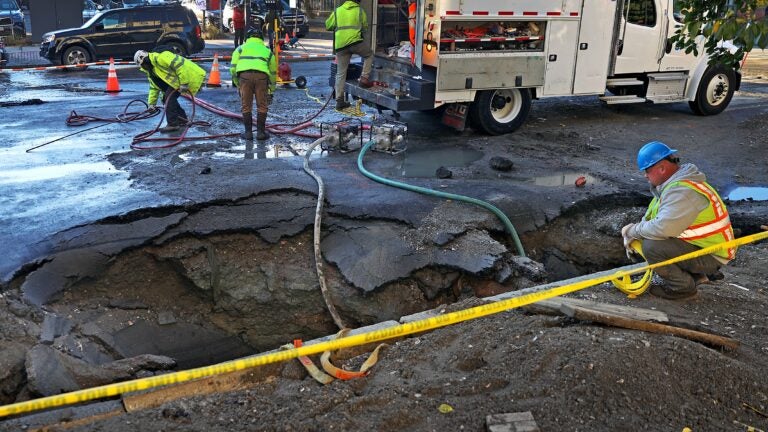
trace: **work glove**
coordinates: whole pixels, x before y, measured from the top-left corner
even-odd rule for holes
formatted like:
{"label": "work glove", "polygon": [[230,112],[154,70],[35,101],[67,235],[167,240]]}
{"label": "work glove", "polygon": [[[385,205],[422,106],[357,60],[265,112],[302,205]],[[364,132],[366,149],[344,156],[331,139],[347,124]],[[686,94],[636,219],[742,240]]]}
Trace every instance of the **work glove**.
{"label": "work glove", "polygon": [[621,229],[621,233],[623,238],[623,243],[628,259],[632,260],[634,259],[633,255],[637,254],[636,253],[633,248],[631,248],[630,244],[634,238],[629,235],[629,230],[636,224],[627,224]]}
{"label": "work glove", "polygon": [[182,94],[189,94],[190,92],[188,84],[181,84],[179,91]]}
{"label": "work glove", "polygon": [[159,111],[159,107],[155,106],[156,105],[152,105],[148,107],[147,110],[148,113],[152,114]]}
{"label": "work glove", "polygon": [[268,93],[267,98],[267,104],[270,105],[272,104],[273,100],[273,93]]}

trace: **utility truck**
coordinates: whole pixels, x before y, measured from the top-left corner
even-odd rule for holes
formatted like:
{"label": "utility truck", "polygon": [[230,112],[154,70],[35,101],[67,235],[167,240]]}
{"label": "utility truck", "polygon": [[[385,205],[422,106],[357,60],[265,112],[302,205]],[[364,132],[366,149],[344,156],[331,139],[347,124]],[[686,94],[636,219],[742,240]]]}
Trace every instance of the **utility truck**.
{"label": "utility truck", "polygon": [[[360,3],[368,15],[369,27],[363,43],[369,43],[374,51],[373,88],[363,88],[350,79],[345,86],[346,92],[381,110],[404,111],[444,108],[443,122],[462,130],[469,119],[475,129],[494,135],[512,132],[522,125],[529,113],[532,99],[561,96],[596,95],[607,104],[688,102],[692,110],[699,115],[716,115],[727,107],[741,80],[737,65],[708,65],[708,57],[701,48],[698,56],[676,49],[669,39],[681,25],[675,0],[416,0],[415,17],[409,24],[415,28],[415,41],[409,41],[408,0],[373,0]],[[354,79],[354,68],[347,76]],[[414,56],[407,53],[413,45]]]}

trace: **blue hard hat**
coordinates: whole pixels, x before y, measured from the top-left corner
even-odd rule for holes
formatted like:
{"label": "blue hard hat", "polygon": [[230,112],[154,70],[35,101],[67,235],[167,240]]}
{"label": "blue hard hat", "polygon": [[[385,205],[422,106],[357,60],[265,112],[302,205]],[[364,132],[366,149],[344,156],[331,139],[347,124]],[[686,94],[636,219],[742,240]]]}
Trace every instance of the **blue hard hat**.
{"label": "blue hard hat", "polygon": [[659,141],[655,141],[645,144],[638,152],[637,159],[637,163],[639,170],[644,171],[660,161],[677,152],[677,150],[671,148],[665,144]]}

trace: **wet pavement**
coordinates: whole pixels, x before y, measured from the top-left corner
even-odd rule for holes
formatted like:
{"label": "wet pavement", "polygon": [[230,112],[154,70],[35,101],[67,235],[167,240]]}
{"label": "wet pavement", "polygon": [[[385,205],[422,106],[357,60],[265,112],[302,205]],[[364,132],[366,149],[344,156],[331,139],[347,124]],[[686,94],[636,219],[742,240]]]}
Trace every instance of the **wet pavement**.
{"label": "wet pavement", "polygon": [[[132,137],[160,125],[160,117],[126,123],[93,123],[79,127],[68,127],[64,121],[71,112],[112,118],[123,112],[131,101],[146,99],[147,79],[132,66],[117,67],[121,93],[105,95],[106,67],[93,67],[80,71],[48,71],[1,74],[0,101],[12,104],[40,99],[43,104],[1,107],[7,133],[0,148],[0,202],[2,206],[1,239],[10,246],[0,266],[0,280],[8,281],[22,266],[45,258],[52,251],[51,236],[62,231],[140,209],[187,205],[221,199],[240,199],[266,190],[284,188],[315,195],[316,183],[301,171],[302,159],[293,156],[304,152],[313,139],[291,135],[273,136],[264,146],[251,145],[233,136],[210,141],[189,141],[171,149],[138,151],[130,148]],[[562,203],[617,189],[615,184],[603,181],[596,166],[548,168],[546,160],[516,161],[521,167],[508,174],[482,168],[492,153],[482,151],[486,145],[504,154],[504,146],[514,145],[518,135],[486,137],[467,131],[461,134],[440,125],[439,117],[429,113],[406,113],[403,117],[409,128],[408,152],[397,156],[381,155],[367,159],[381,174],[413,179],[431,187],[490,198],[503,208],[523,232],[539,226],[558,213]],[[354,218],[365,217],[400,220],[415,225],[436,206],[430,199],[413,198],[413,194],[374,184],[357,173],[354,154],[317,153],[312,157],[329,185],[328,197],[332,211]],[[307,76],[308,88],[303,90],[290,85],[278,90],[270,111],[269,124],[294,123],[314,116],[329,96],[328,79],[330,65],[327,61],[292,63],[294,76]],[[538,101],[529,122],[530,134],[554,142],[573,138],[535,131],[536,125],[562,114],[547,111],[564,105],[566,117],[572,116],[567,106],[582,107],[599,121],[601,105],[590,98]],[[718,120],[745,118],[764,108],[764,87],[744,84],[746,97],[738,97]],[[230,111],[239,112],[239,99],[229,80],[227,63],[221,62],[223,88],[206,88],[196,96]],[[209,126],[194,126],[188,135],[239,133],[242,128],[239,122],[196,107],[194,119],[208,121]],[[680,106],[634,107],[639,120],[661,115],[694,121],[684,104]],[[343,119],[341,114],[327,109],[310,121],[327,125]],[[433,175],[439,167],[447,167],[458,181],[443,182]],[[547,200],[519,198],[540,196],[545,187]],[[370,119],[379,115],[374,109],[364,108]],[[586,188],[572,187],[582,177]],[[597,151],[589,141],[582,149]],[[510,186],[515,188],[515,198],[510,196]],[[256,185],[252,174],[260,173]]]}

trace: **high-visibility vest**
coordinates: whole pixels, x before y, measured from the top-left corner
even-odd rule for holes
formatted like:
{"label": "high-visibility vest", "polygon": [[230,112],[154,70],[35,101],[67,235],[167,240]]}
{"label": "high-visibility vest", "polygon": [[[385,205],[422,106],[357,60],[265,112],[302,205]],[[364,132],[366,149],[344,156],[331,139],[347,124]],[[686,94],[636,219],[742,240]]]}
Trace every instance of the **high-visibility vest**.
{"label": "high-visibility vest", "polygon": [[[735,239],[728,212],[723,202],[715,190],[707,182],[696,182],[689,180],[682,180],[668,184],[664,190],[674,185],[687,187],[706,197],[709,202],[708,207],[699,213],[694,222],[676,237],[701,248],[719,244]],[[660,204],[659,197],[654,197],[649,206],[644,218],[649,221],[657,216]],[[735,258],[736,248],[730,248],[726,250],[716,252],[715,255],[722,257],[729,260]]]}
{"label": "high-visibility vest", "polygon": [[[205,79],[206,71],[196,64],[170,51],[164,51],[159,53],[150,52],[149,57],[155,75],[174,89],[179,89],[182,84],[186,84],[193,95],[197,93],[201,87]],[[161,89],[149,78],[150,88],[148,99],[149,105],[156,105]],[[149,72],[140,67],[140,70],[149,76]]]}
{"label": "high-visibility vest", "polygon": [[358,3],[351,0],[348,0],[339,7],[336,8],[326,21],[326,29],[330,31],[334,31],[334,52],[338,51],[346,47],[359,43],[363,41],[363,30],[367,28],[367,19],[366,15]]}
{"label": "high-visibility vest", "polygon": [[230,76],[237,76],[238,73],[246,71],[257,71],[262,72],[268,75],[270,82],[270,88],[273,92],[275,85],[275,77],[277,69],[277,60],[273,53],[264,43],[262,39],[255,37],[249,37],[244,44],[234,50],[230,63]]}

